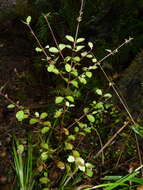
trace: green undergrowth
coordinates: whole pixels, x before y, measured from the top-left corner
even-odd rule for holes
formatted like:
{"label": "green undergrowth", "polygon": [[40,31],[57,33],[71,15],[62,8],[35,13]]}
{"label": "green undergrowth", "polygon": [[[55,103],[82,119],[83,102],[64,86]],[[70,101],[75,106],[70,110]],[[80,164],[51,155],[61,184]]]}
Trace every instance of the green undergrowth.
{"label": "green undergrowth", "polygon": [[[13,150],[13,157],[15,165],[16,181],[17,188],[21,190],[48,190],[52,189],[65,190],[95,189],[99,188],[107,190],[116,189],[128,189],[143,183],[139,176],[141,167],[136,167],[129,173],[127,166],[119,162],[127,162],[130,157],[136,154],[135,150],[135,140],[132,134],[133,130],[127,126],[125,131],[120,133],[117,138],[118,140],[111,141],[108,145],[108,149],[101,151],[104,146],[114,135],[117,131],[125,125],[132,122],[117,106],[113,104],[112,95],[110,88],[113,85],[111,80],[107,82],[108,86],[105,88],[95,82],[100,65],[100,60],[98,61],[93,51],[95,47],[93,43],[82,37],[78,37],[79,25],[82,19],[82,5],[79,14],[75,36],[65,35],[64,42],[58,43],[49,22],[49,14],[44,14],[43,17],[51,32],[53,39],[52,45],[48,44],[43,47],[33,30],[31,26],[31,18],[29,15],[24,22],[27,26],[35,39],[38,45],[35,49],[38,55],[42,56],[42,60],[48,76],[51,81],[52,87],[50,93],[50,100],[45,108],[38,110],[31,109],[24,106],[19,102],[11,102],[8,106],[9,109],[15,109],[16,113],[16,117],[21,127],[28,126],[26,133],[30,133],[30,140],[27,134],[19,139],[14,141]],[[107,50],[109,56],[118,52]],[[109,183],[105,183],[106,179]],[[136,129],[136,126],[131,127]],[[117,175],[116,171],[120,172]],[[118,171],[122,168],[121,172]],[[8,100],[8,96],[5,96]],[[47,91],[46,87],[44,90]]]}

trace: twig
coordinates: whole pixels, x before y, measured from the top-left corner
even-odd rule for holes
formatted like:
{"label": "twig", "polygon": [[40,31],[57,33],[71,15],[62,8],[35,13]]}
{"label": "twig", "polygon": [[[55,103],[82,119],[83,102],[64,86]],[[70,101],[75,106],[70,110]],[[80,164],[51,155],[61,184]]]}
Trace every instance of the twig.
{"label": "twig", "polygon": [[82,19],[83,9],[84,4],[84,0],[81,0],[81,4],[79,13],[79,17],[77,19],[78,24],[77,25],[75,36],[73,47],[75,48],[76,44],[76,41],[78,36],[80,23]]}
{"label": "twig", "polygon": [[111,143],[117,136],[129,123],[129,121],[128,121],[126,122],[125,122],[123,126],[110,138],[107,142],[98,152],[95,157],[97,157],[102,153],[105,148],[111,144]]}
{"label": "twig", "polygon": [[5,99],[19,109],[23,108],[14,102],[14,101],[9,98],[7,94],[5,94],[0,91],[0,96],[4,97]]}
{"label": "twig", "polygon": [[[106,78],[108,81],[110,85],[116,94],[118,98],[123,106],[129,117],[134,125],[136,126],[137,124],[131,114],[126,103],[125,104],[124,100],[121,95],[120,95],[115,87],[108,76],[103,68],[99,62],[98,65]],[[141,165],[143,165],[140,151],[138,140],[136,133],[135,136],[136,142],[138,153],[140,164]],[[141,171],[143,177],[143,170],[141,167]],[[123,46],[118,46],[121,47]],[[112,55],[111,53],[110,55]]]}
{"label": "twig", "polygon": [[48,20],[47,16],[43,14],[44,17],[49,28],[54,41],[56,45],[59,50],[60,55],[61,55],[62,59],[64,59],[64,57],[60,49],[59,48],[59,46],[57,40],[55,36],[52,28]]}
{"label": "twig", "polygon": [[96,63],[95,64],[95,65],[100,64],[102,63],[100,62],[102,62],[106,59],[112,55],[116,55],[114,54],[118,53],[119,49],[121,48],[126,44],[130,43],[132,39],[133,40],[134,39],[130,37],[128,38],[130,39],[125,39],[125,41],[115,49],[108,54]]}
{"label": "twig", "polygon": [[41,43],[35,34],[33,30],[30,25],[31,24],[26,24],[30,30],[30,31],[36,40],[38,44],[42,50],[45,56],[48,57],[48,56]]}

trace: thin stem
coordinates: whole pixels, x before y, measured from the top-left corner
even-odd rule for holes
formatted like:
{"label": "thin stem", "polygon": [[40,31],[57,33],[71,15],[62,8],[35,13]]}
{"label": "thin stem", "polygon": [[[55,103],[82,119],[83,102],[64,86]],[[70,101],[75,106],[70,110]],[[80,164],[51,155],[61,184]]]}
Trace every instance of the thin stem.
{"label": "thin stem", "polygon": [[131,114],[130,111],[129,111],[127,106],[124,102],[121,96],[118,92],[113,84],[106,73],[100,63],[99,66],[105,76],[108,81],[110,85],[113,89],[119,99],[123,106],[125,110],[129,116],[132,122],[132,123],[136,125],[136,123]]}
{"label": "thin stem", "polygon": [[59,46],[57,40],[55,36],[52,28],[48,20],[47,16],[43,14],[44,17],[49,28],[54,41],[56,45],[59,50],[60,55],[61,55],[62,59],[64,59],[64,57],[60,49],[59,48]]}
{"label": "thin stem", "polygon": [[[99,133],[98,133],[97,129],[95,129],[97,136],[98,136],[101,148],[102,149],[103,148],[103,144]],[[105,157],[104,154],[104,150],[102,150],[101,154],[102,152],[102,165],[104,165],[104,161]]]}
{"label": "thin stem", "polygon": [[[124,101],[122,97],[118,92],[108,76],[104,70],[100,63],[98,63],[98,65],[108,81],[110,85],[116,94],[118,98],[123,106],[129,117],[134,125],[138,125],[137,124],[131,114],[126,103],[124,103]],[[140,151],[139,146],[137,135],[135,134],[136,143],[137,147],[138,153],[140,164],[141,165],[143,164]],[[143,177],[143,170],[141,167],[141,171]],[[97,153],[99,156],[99,152],[101,153],[100,151]]]}
{"label": "thin stem", "polygon": [[75,169],[72,173],[64,183],[63,187],[64,185],[64,188],[71,179],[72,177],[73,179],[73,176],[77,173],[78,169],[79,168],[75,168]]}
{"label": "thin stem", "polygon": [[36,40],[38,44],[42,50],[45,56],[48,57],[48,56],[41,43],[35,34],[33,30],[29,24],[27,24],[27,25],[30,30],[30,31]]}
{"label": "thin stem", "polygon": [[19,109],[23,108],[21,107],[23,106],[20,106],[14,102],[14,101],[9,98],[7,94],[5,94],[0,91],[0,96],[4,97],[5,99]]}
{"label": "thin stem", "polygon": [[81,4],[79,13],[79,17],[77,19],[77,23],[78,21],[77,26],[75,36],[73,47],[75,49],[77,37],[78,37],[79,29],[80,23],[82,19],[83,9],[84,4],[84,0],[81,0]]}
{"label": "thin stem", "polygon": [[129,123],[129,121],[127,122],[125,122],[123,126],[110,138],[107,142],[98,152],[95,157],[97,157],[102,153],[105,148],[111,144],[111,143],[117,136]]}
{"label": "thin stem", "polygon": [[[93,65],[93,67],[99,65],[101,65],[102,62],[109,57],[116,54],[117,53],[118,53],[120,48],[121,48],[126,44],[127,44],[132,40],[134,39],[130,37],[128,38],[130,39],[125,39],[125,41],[115,49],[109,53],[104,57],[98,61]],[[80,76],[86,73],[89,69],[88,68],[85,72],[81,72],[83,73],[74,79],[72,80],[77,80]]]}

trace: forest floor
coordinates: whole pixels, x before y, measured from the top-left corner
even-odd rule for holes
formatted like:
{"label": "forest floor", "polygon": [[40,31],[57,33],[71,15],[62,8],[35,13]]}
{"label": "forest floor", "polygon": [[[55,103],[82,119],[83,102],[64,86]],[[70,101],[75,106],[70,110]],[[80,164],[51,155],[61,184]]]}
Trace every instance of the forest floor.
{"label": "forest floor", "polygon": [[[24,96],[24,92],[22,91],[25,91],[24,86],[20,85],[19,84],[19,80],[21,76],[29,70],[30,66],[31,53],[30,49],[30,45],[28,41],[25,37],[25,34],[22,29],[20,30],[15,29],[17,28],[12,28],[11,23],[9,27],[9,25],[4,25],[4,26],[0,32],[0,88],[4,94],[8,94],[9,98],[15,101],[22,96]],[[7,102],[1,95],[0,100],[0,189],[6,189],[7,187],[6,186],[2,187],[3,183],[7,185],[10,181],[11,175],[12,170],[9,168],[12,168],[11,157],[11,141],[12,135],[20,132],[16,125],[15,113],[14,112],[7,109],[6,105],[7,105],[11,102]],[[21,88],[20,90],[18,89]]]}

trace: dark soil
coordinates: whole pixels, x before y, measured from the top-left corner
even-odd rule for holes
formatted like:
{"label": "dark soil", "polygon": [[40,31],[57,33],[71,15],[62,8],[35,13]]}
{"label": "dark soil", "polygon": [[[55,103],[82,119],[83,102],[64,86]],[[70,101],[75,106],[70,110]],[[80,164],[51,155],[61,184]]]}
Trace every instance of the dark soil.
{"label": "dark soil", "polygon": [[[20,24],[14,27],[13,28],[10,20],[9,22],[1,27],[0,32],[0,87],[2,93],[7,94],[11,99],[15,101],[20,100],[23,95],[22,92],[24,87],[21,86],[21,90],[19,91],[20,85],[20,79],[24,73],[28,72],[31,66],[31,48],[30,43],[26,34],[25,26]],[[7,184],[11,183],[12,171],[12,165],[10,152],[13,152],[9,149],[11,149],[12,135],[18,133],[17,123],[16,123],[14,111],[8,110],[5,106],[10,103],[6,101],[3,97],[0,97],[0,189],[10,189],[10,185]],[[21,92],[21,94],[17,91]]]}

